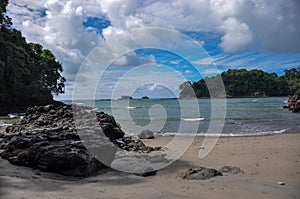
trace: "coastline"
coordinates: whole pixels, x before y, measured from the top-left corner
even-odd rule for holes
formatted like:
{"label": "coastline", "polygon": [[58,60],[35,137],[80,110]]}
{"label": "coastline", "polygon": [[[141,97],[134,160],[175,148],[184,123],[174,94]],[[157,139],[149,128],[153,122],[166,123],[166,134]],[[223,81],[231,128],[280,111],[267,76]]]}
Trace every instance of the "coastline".
{"label": "coastline", "polygon": [[[242,137],[228,137],[219,139],[212,151],[204,159],[199,159],[198,155],[203,139],[197,138],[183,155],[171,165],[158,171],[155,176],[145,177],[136,176],[132,174],[124,173],[110,169],[105,169],[100,174],[86,178],[67,177],[9,164],[6,160],[0,159],[0,197],[5,198],[121,198],[215,198],[296,198],[300,196],[300,183],[299,179],[300,175],[300,134],[294,134],[285,133],[276,135],[264,136]],[[245,173],[243,174],[227,174],[206,180],[186,180],[176,177],[179,171],[188,167],[196,167],[203,166],[218,169],[225,165],[236,166],[241,168]],[[165,139],[152,139],[142,141],[149,146],[165,146],[170,141]],[[278,185],[277,182],[284,182],[286,185]]]}

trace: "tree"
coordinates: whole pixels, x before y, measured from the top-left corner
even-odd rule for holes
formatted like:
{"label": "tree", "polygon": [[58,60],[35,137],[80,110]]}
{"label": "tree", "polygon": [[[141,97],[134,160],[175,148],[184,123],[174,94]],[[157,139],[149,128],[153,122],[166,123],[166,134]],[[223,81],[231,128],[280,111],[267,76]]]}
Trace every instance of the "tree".
{"label": "tree", "polygon": [[[271,96],[286,96],[293,93],[299,88],[300,80],[300,68],[295,68],[286,70],[284,75],[280,77],[275,73],[268,73],[261,70],[253,70],[249,71],[245,69],[232,70],[231,69],[222,73],[221,77],[225,86],[226,92],[227,97],[248,97]],[[191,83],[189,82],[197,97],[216,97],[214,96],[210,96],[207,86],[209,83],[209,87],[213,90],[218,89],[218,85],[215,85],[214,82],[218,82],[216,78],[220,78],[220,75],[212,77],[206,77],[196,82]],[[183,89],[181,90],[180,96],[185,97],[187,93],[191,93]],[[186,82],[180,86],[184,88],[187,84]],[[221,94],[217,97],[221,96],[225,96],[225,95]],[[214,93],[218,94],[219,91]]]}
{"label": "tree", "polygon": [[294,68],[287,70],[285,70],[285,74],[281,77],[285,80],[286,80],[289,86],[290,90],[290,94],[294,93],[296,90],[300,88],[300,67],[296,68]]}
{"label": "tree", "polygon": [[8,15],[7,17],[5,13],[6,13],[6,8],[8,4],[8,0],[0,0],[0,23],[1,27],[3,26],[10,27],[12,25],[12,21],[10,17],[9,19]]}
{"label": "tree", "polygon": [[45,49],[39,44],[26,43],[26,40],[18,30],[11,28],[11,19],[5,15],[6,9],[8,2],[7,0],[1,0],[0,7],[0,44],[1,48],[0,55],[0,114],[6,113],[9,111],[23,111],[28,106],[54,102],[52,94],[64,93],[64,86],[65,78],[60,74],[63,70],[62,66],[55,58],[51,51]]}

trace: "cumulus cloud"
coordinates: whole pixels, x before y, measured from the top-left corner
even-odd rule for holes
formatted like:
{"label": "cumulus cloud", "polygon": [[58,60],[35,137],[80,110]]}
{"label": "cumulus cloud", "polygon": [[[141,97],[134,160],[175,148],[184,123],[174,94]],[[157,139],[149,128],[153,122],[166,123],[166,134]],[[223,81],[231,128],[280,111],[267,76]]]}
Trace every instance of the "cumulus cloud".
{"label": "cumulus cloud", "polygon": [[[140,27],[151,26],[171,28],[181,31],[216,32],[220,32],[222,36],[220,46],[226,51],[237,51],[252,47],[268,51],[279,51],[299,52],[300,35],[299,10],[299,3],[294,0],[272,0],[268,1],[248,0],[209,0],[203,1],[197,0],[193,1],[187,0],[157,1],[145,0],[147,1],[134,0],[106,1],[90,0],[83,3],[79,0],[71,1],[66,0],[62,1],[52,0],[35,1],[23,0],[18,1],[11,0],[8,9],[10,14],[13,18],[15,24],[23,31],[25,36],[30,40],[46,43],[51,47],[55,47],[61,54],[62,48],[69,49],[79,49],[84,56],[90,48],[101,41],[98,36],[90,32],[86,33],[81,23],[88,17],[93,17],[106,16],[110,21],[112,25],[103,30],[103,35],[107,38],[117,34],[121,34],[125,31]],[[68,56],[80,59],[80,53],[75,50]],[[40,33],[36,33],[31,36],[34,31]]]}
{"label": "cumulus cloud", "polygon": [[221,46],[225,51],[230,52],[234,52],[241,49],[245,49],[252,41],[252,33],[249,27],[246,23],[242,23],[237,20],[236,18],[230,17],[224,22],[220,28],[225,32],[224,36],[222,37],[222,41]]}
{"label": "cumulus cloud", "polygon": [[150,55],[146,57],[140,57],[134,52],[130,52],[120,57],[113,62],[112,65],[119,66],[137,66],[142,64],[155,63],[155,57],[152,55]]}
{"label": "cumulus cloud", "polygon": [[[237,52],[241,50],[250,49],[275,53],[300,53],[300,22],[300,3],[296,0],[270,0],[266,1],[256,0],[174,0],[164,1],[142,0],[120,0],[116,1],[100,0],[89,0],[85,1],[75,0],[42,0],[38,1],[26,0],[10,0],[8,8],[8,14],[13,20],[14,26],[21,30],[28,41],[41,43],[46,48],[50,49],[64,66],[64,73],[68,81],[74,81],[76,72],[84,59],[98,44],[119,34],[125,34],[135,28],[148,27],[155,27],[170,28],[182,32],[191,32],[198,33],[205,32],[220,35],[218,46],[226,52]],[[155,63],[154,57],[140,57],[133,51],[115,60],[114,65],[123,66],[129,65],[134,66],[145,63]],[[96,27],[87,27],[82,24],[92,17],[105,18],[110,22],[108,27],[101,27],[101,35]],[[151,33],[145,34],[136,39],[146,41],[150,44],[158,43],[162,41]],[[119,41],[110,48],[111,52],[118,52],[129,44],[125,42]],[[206,43],[205,38],[199,38],[199,42],[205,47]],[[70,83],[66,89],[71,91],[72,83]],[[199,63],[211,60],[201,60]]]}
{"label": "cumulus cloud", "polygon": [[152,26],[171,28],[181,31],[212,32],[219,32],[222,36],[220,47],[227,52],[233,52],[250,48],[266,51],[277,52],[300,52],[300,46],[296,44],[300,43],[300,27],[299,23],[300,14],[299,10],[300,6],[297,0],[271,0],[267,1],[251,0],[209,0],[203,1],[197,0],[193,1],[187,0],[159,1],[141,1],[135,0],[133,1],[105,1],[102,5],[113,25],[106,32],[107,37],[132,28]]}

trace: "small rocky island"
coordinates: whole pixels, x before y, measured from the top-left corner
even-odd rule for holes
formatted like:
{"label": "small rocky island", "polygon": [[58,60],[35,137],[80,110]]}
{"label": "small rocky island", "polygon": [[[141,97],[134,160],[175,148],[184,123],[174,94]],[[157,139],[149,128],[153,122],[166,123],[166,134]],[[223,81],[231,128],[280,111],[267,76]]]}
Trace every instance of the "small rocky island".
{"label": "small rocky island", "polygon": [[300,111],[300,89],[298,89],[294,94],[294,95],[289,98],[288,101],[288,105],[287,105],[282,108],[287,108],[288,110],[293,112],[296,113]]}

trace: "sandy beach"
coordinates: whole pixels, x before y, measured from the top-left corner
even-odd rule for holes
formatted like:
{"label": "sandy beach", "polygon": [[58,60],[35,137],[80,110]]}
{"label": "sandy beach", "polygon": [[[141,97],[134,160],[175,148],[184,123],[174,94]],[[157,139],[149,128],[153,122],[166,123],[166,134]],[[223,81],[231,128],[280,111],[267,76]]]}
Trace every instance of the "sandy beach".
{"label": "sandy beach", "polygon": [[[157,172],[156,176],[142,177],[109,169],[105,169],[97,175],[86,178],[67,177],[56,174],[43,172],[24,167],[12,165],[3,159],[0,159],[0,188],[1,198],[6,199],[29,198],[147,198],[257,198],[298,198],[300,195],[300,161],[300,134],[282,134],[270,136],[250,137],[223,138],[219,139],[213,150],[204,159],[199,159],[198,155],[203,139],[196,139],[182,157],[171,165]],[[218,169],[225,165],[241,167],[245,174],[227,174],[206,180],[187,180],[177,177],[178,172],[182,169],[202,166]],[[165,146],[169,141],[165,139],[155,139],[153,140],[143,140],[147,145],[156,146]],[[284,185],[278,185],[278,182],[284,182]]]}

